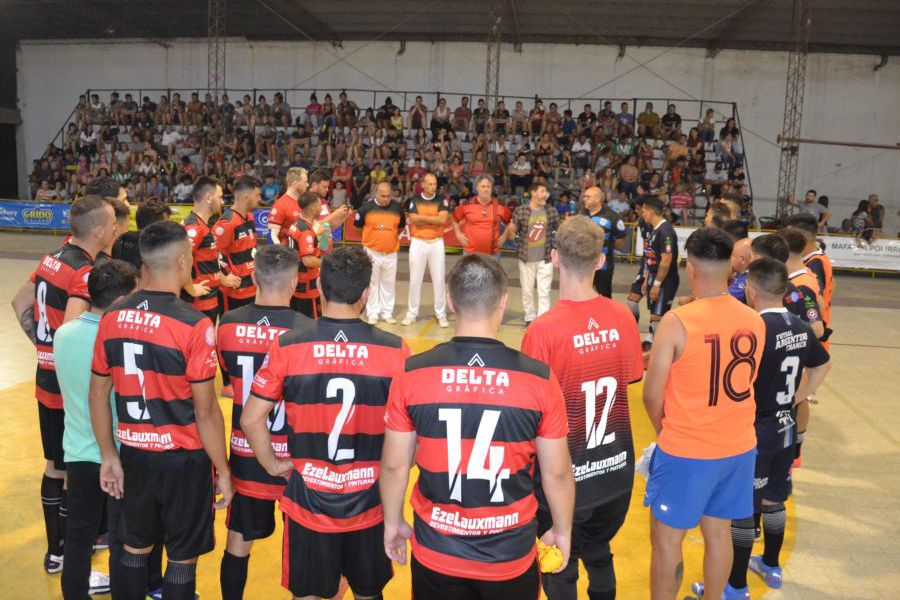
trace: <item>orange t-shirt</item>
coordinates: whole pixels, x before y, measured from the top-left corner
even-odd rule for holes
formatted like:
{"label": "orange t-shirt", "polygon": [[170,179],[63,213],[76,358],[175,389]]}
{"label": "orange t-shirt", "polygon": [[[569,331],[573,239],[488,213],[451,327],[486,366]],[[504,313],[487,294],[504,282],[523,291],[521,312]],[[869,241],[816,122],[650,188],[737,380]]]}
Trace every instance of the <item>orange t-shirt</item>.
{"label": "orange t-shirt", "polygon": [[476,196],[459,204],[452,215],[457,222],[461,222],[463,231],[468,239],[468,243],[463,250],[467,253],[497,254],[500,250],[498,243],[500,234],[500,223],[509,224],[512,214],[510,210],[495,198],[489,204],[483,205]]}
{"label": "orange t-shirt", "polygon": [[664,413],[658,445],[666,453],[683,458],[704,459],[718,459],[742,454],[756,447],[754,384],[765,343],[765,325],[759,314],[730,295],[699,299],[671,311],[684,326],[687,336],[682,355],[672,363],[664,394]]}

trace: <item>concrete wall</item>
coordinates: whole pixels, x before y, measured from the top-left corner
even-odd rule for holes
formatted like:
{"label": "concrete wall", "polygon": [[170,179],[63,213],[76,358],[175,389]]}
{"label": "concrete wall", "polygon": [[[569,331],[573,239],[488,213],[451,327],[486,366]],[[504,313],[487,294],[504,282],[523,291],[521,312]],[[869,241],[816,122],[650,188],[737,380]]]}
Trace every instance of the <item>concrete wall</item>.
{"label": "concrete wall", "polygon": [[[617,47],[526,44],[521,54],[503,46],[500,94],[515,96],[614,98],[699,98],[737,101],[759,214],[769,214],[776,191],[779,153],[774,141],[781,128],[786,61],[783,52],[724,51],[712,60],[701,50],[628,47],[626,57],[617,58]],[[396,90],[430,90],[476,92],[484,88],[484,46],[471,43],[408,43],[404,53],[398,56],[399,43],[345,43],[343,49],[306,42],[248,42],[236,40],[227,44],[227,84],[229,88],[377,89],[397,97]],[[24,161],[39,156],[85,88],[204,88],[207,77],[206,46],[204,41],[173,41],[166,47],[151,42],[94,43],[22,42],[18,53],[19,105],[23,115]],[[895,60],[874,73],[875,57],[819,54],[809,58],[803,130],[804,137],[895,144],[900,138],[900,62]],[[798,191],[813,187],[830,196],[837,225],[867,193],[877,192],[888,207],[890,229],[896,230],[900,175],[900,152],[804,145],[801,152]],[[680,111],[684,117],[700,114],[698,105]],[[288,100],[297,107],[307,94],[297,94]],[[359,98],[361,107],[371,104],[370,96]]]}

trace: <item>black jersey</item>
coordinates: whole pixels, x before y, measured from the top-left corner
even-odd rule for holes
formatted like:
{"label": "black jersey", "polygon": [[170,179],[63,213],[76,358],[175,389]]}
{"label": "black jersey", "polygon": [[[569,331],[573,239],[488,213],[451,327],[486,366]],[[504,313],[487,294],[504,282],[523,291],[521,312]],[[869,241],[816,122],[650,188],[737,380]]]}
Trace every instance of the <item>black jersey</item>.
{"label": "black jersey", "polygon": [[672,260],[663,283],[665,285],[678,284],[678,264],[679,254],[677,234],[673,226],[667,221],[663,220],[651,231],[648,242],[645,247],[644,256],[647,272],[650,279],[654,278],[659,268],[660,261],[663,254],[672,254]]}
{"label": "black jersey", "polygon": [[795,393],[803,373],[803,369],[821,366],[829,361],[829,354],[815,336],[809,326],[785,308],[764,310],[761,314],[766,326],[766,334],[764,350],[754,388],[757,407],[757,419],[776,416],[780,411],[790,410],[794,402]]}

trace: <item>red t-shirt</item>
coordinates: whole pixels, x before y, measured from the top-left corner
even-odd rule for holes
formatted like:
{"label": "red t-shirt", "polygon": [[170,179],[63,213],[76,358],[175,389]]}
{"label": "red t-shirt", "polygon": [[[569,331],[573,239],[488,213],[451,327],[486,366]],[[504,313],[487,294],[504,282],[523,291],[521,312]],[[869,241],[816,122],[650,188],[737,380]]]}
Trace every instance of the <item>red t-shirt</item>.
{"label": "red t-shirt", "polygon": [[414,514],[413,556],[427,568],[452,576],[498,581],[514,578],[525,572],[535,561],[536,514],[535,475],[536,438],[560,438],[567,435],[565,405],[560,388],[548,366],[490,339],[458,337],[407,360],[405,370],[392,383],[385,423],[390,430],[417,433],[416,463],[420,473],[411,498]]}
{"label": "red t-shirt", "polygon": [[500,226],[501,222],[505,225],[509,223],[512,215],[509,209],[503,205],[495,198],[488,204],[482,204],[476,196],[461,203],[455,210],[453,214],[454,219],[460,223],[464,234],[468,237],[468,243],[463,250],[468,253],[497,254],[500,250],[498,243],[500,234]]}
{"label": "red t-shirt", "polygon": [[[569,429],[568,444],[573,463],[573,474],[577,482],[576,509],[590,508],[607,502],[633,489],[634,453],[627,389],[629,384],[640,380],[643,375],[643,359],[638,328],[630,309],[618,302],[601,296],[587,301],[561,300],[549,311],[532,322],[522,339],[522,352],[549,365],[558,379],[565,398]],[[540,493],[538,498],[546,505]]]}
{"label": "red t-shirt", "polygon": [[270,211],[268,221],[271,224],[280,226],[278,237],[281,244],[286,244],[288,239],[288,230],[301,216],[301,211],[297,200],[293,198],[290,194],[286,193],[277,199]]}

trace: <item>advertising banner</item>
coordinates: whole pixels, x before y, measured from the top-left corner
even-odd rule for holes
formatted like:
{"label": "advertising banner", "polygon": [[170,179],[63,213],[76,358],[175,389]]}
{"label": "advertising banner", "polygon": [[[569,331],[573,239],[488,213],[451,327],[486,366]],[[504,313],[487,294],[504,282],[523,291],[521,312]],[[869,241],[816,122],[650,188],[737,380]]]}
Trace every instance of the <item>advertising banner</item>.
{"label": "advertising banner", "polygon": [[41,203],[30,201],[3,200],[0,204],[0,228],[55,230],[69,230],[69,217],[70,203]]}

